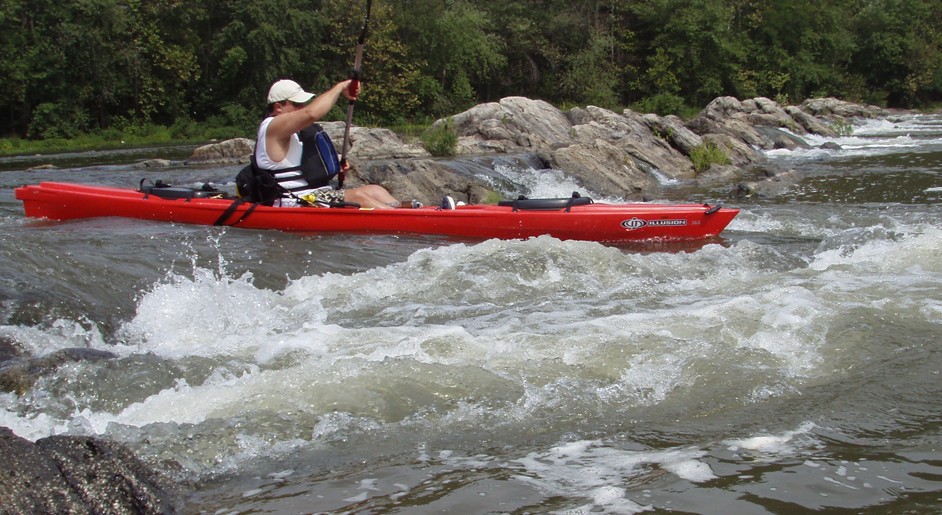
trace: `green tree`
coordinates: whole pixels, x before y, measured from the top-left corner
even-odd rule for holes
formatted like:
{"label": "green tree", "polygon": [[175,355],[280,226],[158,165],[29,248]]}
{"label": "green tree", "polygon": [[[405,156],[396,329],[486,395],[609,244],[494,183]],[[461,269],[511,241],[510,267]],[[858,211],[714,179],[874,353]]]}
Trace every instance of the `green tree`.
{"label": "green tree", "polygon": [[487,12],[464,0],[441,2],[429,0],[420,0],[413,2],[403,1],[395,2],[400,39],[409,46],[412,62],[422,65],[419,80],[422,109],[439,117],[466,108],[481,99],[487,84],[497,76],[506,64],[503,40],[492,32],[493,26]]}
{"label": "green tree", "polygon": [[[697,105],[704,105],[717,96],[729,93],[733,84],[731,78],[736,76],[743,60],[744,45],[740,34],[732,32],[733,10],[722,0],[648,0],[631,6],[638,23],[638,38],[647,46],[641,50],[646,57],[656,56],[659,49],[664,55],[649,62],[659,63],[668,58],[672,64],[672,73],[681,85],[680,93],[688,102]],[[638,87],[649,95],[657,94],[657,77],[648,75],[640,78]]]}
{"label": "green tree", "polygon": [[327,83],[324,71],[330,68],[320,52],[326,33],[326,19],[322,12],[322,2],[313,0],[231,0],[227,2],[211,2],[204,13],[199,16],[201,38],[205,46],[198,59],[203,78],[192,93],[196,97],[198,117],[204,117],[218,113],[222,106],[236,107],[259,118],[264,111],[265,92],[272,83],[280,78],[291,78],[306,87],[315,89]]}
{"label": "green tree", "polygon": [[492,33],[501,40],[501,44],[506,62],[500,73],[496,73],[481,89],[484,99],[493,99],[514,95],[521,95],[527,92],[531,95],[541,97],[551,97],[553,89],[547,89],[548,78],[555,68],[561,54],[553,34],[546,29],[549,9],[534,9],[522,2],[490,1],[479,4],[488,12],[489,18],[494,25]]}
{"label": "green tree", "polygon": [[31,116],[31,100],[35,85],[41,83],[48,75],[50,66],[61,59],[51,42],[42,37],[45,25],[42,21],[47,14],[42,5],[32,3],[29,7],[21,0],[0,0],[0,51],[4,57],[0,61],[0,113],[2,113],[2,134],[15,134],[25,137],[25,131]]}
{"label": "green tree", "polygon": [[672,59],[663,49],[657,48],[653,56],[648,57],[648,66],[644,76],[644,81],[650,88],[649,93],[640,104],[643,110],[657,113],[662,115],[673,114],[680,114],[683,108],[683,98],[679,96],[681,89],[680,82],[674,72],[674,64]]}
{"label": "green tree", "polygon": [[164,123],[172,123],[177,117],[185,116],[192,104],[187,94],[187,86],[200,76],[193,45],[196,39],[190,34],[189,23],[181,23],[191,12],[185,3],[169,0],[124,0],[115,9],[119,11],[124,10],[129,18],[125,37],[118,40],[128,45],[116,54],[124,61],[121,70],[125,74],[131,88],[129,113],[134,117],[146,121],[154,120]]}
{"label": "green tree", "polygon": [[571,56],[568,61],[568,69],[564,71],[560,79],[559,88],[567,100],[579,103],[585,103],[608,108],[616,108],[620,103],[619,93],[620,75],[618,66],[612,63],[611,57],[612,37],[594,29],[590,34],[586,46]]}
{"label": "green tree", "polygon": [[773,97],[780,101],[799,100],[809,95],[831,95],[840,90],[846,82],[846,66],[853,52],[854,45],[846,13],[849,6],[840,1],[821,2],[807,0],[775,3],[749,1],[736,5],[734,24],[748,39],[743,65],[735,82],[734,94],[745,97],[760,96]]}
{"label": "green tree", "polygon": [[[559,104],[592,104],[610,107],[637,103],[656,112],[679,112],[682,105],[701,107],[719,95],[767,96],[784,103],[822,94],[906,108],[941,100],[942,91],[942,11],[935,0],[639,0],[634,2],[543,0],[373,0],[372,30],[365,49],[363,106],[354,115],[375,124],[443,117],[478,103],[516,94]],[[265,91],[274,80],[288,77],[319,91],[348,76],[367,0],[342,3],[319,0],[229,0],[213,2],[182,2],[178,0],[0,0],[0,129],[4,134],[42,138],[65,137],[109,127],[130,130],[147,122],[185,127],[233,125],[252,131],[262,113]]]}
{"label": "green tree", "polygon": [[852,70],[862,77],[866,90],[864,100],[896,106],[916,105],[940,98],[942,91],[942,45],[939,28],[942,23],[942,13],[937,2],[920,0],[869,0],[854,2],[854,29],[858,42],[858,48],[853,57]]}
{"label": "green tree", "polygon": [[[398,122],[408,120],[416,114],[420,101],[422,88],[416,86],[422,83],[421,67],[408,52],[408,48],[399,38],[393,7],[389,4],[376,2],[372,7],[370,24],[364,47],[363,66],[363,93],[354,112],[355,120],[382,120]],[[357,42],[363,27],[365,11],[365,1],[342,4],[338,3],[324,4],[324,14],[329,21],[326,40],[335,43],[323,46],[321,53],[331,65],[323,74],[325,87],[348,76],[354,61]]]}

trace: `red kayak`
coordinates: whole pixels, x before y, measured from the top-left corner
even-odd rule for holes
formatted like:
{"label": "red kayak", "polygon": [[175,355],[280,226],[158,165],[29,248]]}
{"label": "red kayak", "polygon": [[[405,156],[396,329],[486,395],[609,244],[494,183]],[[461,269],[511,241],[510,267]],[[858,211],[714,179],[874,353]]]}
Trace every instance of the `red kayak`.
{"label": "red kayak", "polygon": [[739,209],[697,204],[653,204],[647,203],[613,204],[596,203],[586,197],[551,199],[524,199],[503,201],[496,205],[463,205],[453,209],[429,207],[377,210],[352,207],[275,207],[253,204],[227,196],[223,193],[186,188],[119,188],[50,182],[16,188],[16,198],[23,201],[26,216],[62,220],[98,217],[121,217],[180,223],[231,226],[249,229],[271,229],[287,231],[367,233],[379,234],[412,233],[478,238],[520,239],[547,234],[560,239],[610,242],[653,239],[677,240],[710,238],[719,235],[738,213]]}

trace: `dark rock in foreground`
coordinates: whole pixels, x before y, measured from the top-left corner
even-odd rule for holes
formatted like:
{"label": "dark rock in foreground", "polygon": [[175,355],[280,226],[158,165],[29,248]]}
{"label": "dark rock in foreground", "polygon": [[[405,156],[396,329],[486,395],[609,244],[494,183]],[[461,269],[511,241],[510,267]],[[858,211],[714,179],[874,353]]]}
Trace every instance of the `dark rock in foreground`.
{"label": "dark rock in foreground", "polygon": [[169,486],[168,482],[145,465],[126,448],[118,444],[90,437],[54,436],[41,439],[34,443],[17,436],[7,428],[0,428],[0,454],[4,459],[0,476],[0,513],[116,513],[169,514],[181,511],[182,502]]}

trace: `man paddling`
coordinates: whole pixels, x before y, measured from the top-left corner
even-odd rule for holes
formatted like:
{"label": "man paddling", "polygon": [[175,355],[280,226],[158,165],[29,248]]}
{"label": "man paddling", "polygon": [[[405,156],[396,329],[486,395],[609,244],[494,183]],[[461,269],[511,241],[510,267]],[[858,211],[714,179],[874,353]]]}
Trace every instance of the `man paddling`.
{"label": "man paddling", "polygon": [[272,85],[268,94],[268,116],[261,122],[258,132],[255,156],[257,167],[273,176],[283,191],[282,198],[274,202],[276,206],[295,206],[305,203],[330,204],[340,202],[354,202],[365,208],[383,209],[397,207],[401,204],[384,188],[378,185],[368,185],[336,191],[326,184],[333,176],[323,172],[324,165],[321,156],[315,150],[315,134],[320,128],[314,124],[329,112],[341,96],[354,101],[359,93],[359,86],[356,91],[350,91],[351,80],[342,81],[320,95],[315,95],[305,91],[298,83],[291,80],[279,80]]}

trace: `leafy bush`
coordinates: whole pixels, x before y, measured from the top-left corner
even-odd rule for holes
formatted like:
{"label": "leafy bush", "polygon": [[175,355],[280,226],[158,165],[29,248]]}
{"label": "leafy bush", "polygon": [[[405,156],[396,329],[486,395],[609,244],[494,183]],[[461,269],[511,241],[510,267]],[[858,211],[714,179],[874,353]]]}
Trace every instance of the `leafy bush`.
{"label": "leafy bush", "polygon": [[41,103],[33,111],[28,130],[28,137],[35,139],[65,139],[74,138],[86,130],[89,124],[89,116],[75,105],[62,103]]}
{"label": "leafy bush", "polygon": [[224,125],[243,131],[250,135],[254,138],[260,122],[262,118],[261,112],[257,110],[248,109],[238,104],[232,103],[228,103],[221,108],[226,121]]}
{"label": "leafy bush", "polygon": [[169,130],[172,138],[177,139],[189,139],[199,135],[200,128],[198,124],[188,117],[180,117],[174,121]]}
{"label": "leafy bush", "polygon": [[426,150],[434,156],[442,157],[455,155],[457,147],[457,133],[451,126],[451,118],[440,124],[435,124],[424,132],[421,139]]}
{"label": "leafy bush", "polygon": [[643,100],[637,105],[642,112],[649,113],[655,113],[661,116],[672,115],[681,115],[684,110],[684,102],[683,98],[677,95],[666,93],[661,93]]}
{"label": "leafy bush", "polygon": [[730,160],[723,150],[718,147],[715,142],[710,141],[694,147],[691,151],[689,156],[694,165],[695,173],[699,174],[709,169],[714,164],[718,164],[722,165],[729,164]]}
{"label": "leafy bush", "polygon": [[839,136],[846,137],[852,135],[854,130],[853,125],[845,120],[839,119],[833,122],[829,127]]}

